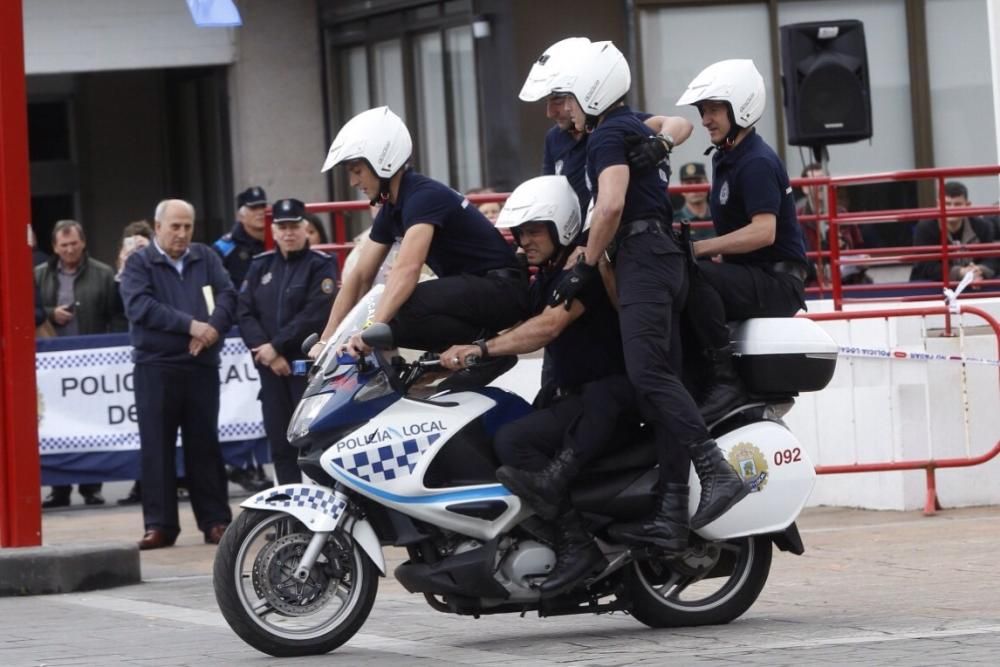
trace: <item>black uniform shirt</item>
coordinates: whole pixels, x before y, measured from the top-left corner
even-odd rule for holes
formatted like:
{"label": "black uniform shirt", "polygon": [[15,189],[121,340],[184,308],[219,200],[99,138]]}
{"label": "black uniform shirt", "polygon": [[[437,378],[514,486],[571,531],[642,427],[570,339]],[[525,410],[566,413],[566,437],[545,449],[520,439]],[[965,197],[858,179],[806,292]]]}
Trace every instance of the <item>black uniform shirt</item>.
{"label": "black uniform shirt", "polygon": [[588,209],[591,196],[586,180],[587,134],[578,139],[573,137],[568,131],[561,130],[558,126],[553,126],[545,135],[542,174],[547,175],[562,175],[566,177],[570,185],[576,193],[579,199],[581,215],[585,215]]}
{"label": "black uniform shirt", "polygon": [[284,257],[278,250],[267,251],[254,257],[238,298],[238,322],[242,336],[249,349],[270,342],[280,354],[290,361],[307,358],[300,348],[306,336],[324,329],[336,290],[336,265],[332,257],[322,252],[306,248]]}
{"label": "black uniform shirt", "polygon": [[[598,196],[598,180],[602,171],[611,166],[622,165],[628,166],[625,138],[630,135],[649,136],[650,128],[642,121],[649,115],[634,112],[625,105],[609,111],[604,119],[590,135],[587,146],[587,176],[595,202]],[[673,212],[660,170],[651,169],[641,173],[631,172],[621,219],[622,224],[641,219],[655,219],[665,222],[672,222]]]}
{"label": "black uniform shirt", "polygon": [[233,283],[237,287],[241,285],[247,273],[253,257],[265,250],[264,242],[254,238],[248,234],[241,223],[237,222],[231,231],[219,238],[212,246],[220,256],[227,271]]}
{"label": "black uniform shirt", "polygon": [[439,278],[462,274],[483,275],[492,269],[517,268],[518,264],[513,250],[488,220],[461,194],[438,182],[409,170],[402,175],[396,203],[386,202],[375,219],[370,235],[371,240],[387,245],[402,237],[412,225],[424,223],[433,225],[435,229],[426,262]]}
{"label": "black uniform shirt", "polygon": [[[612,375],[625,373],[623,349],[617,312],[612,305],[601,279],[590,283],[578,297],[585,309],[584,313],[567,327],[558,337],[545,347],[551,361],[553,374],[557,386],[564,389],[575,388],[587,383]],[[533,316],[540,313],[547,307],[547,299],[554,286],[565,272],[561,270],[540,271],[529,291]]]}
{"label": "black uniform shirt", "polygon": [[773,213],[777,220],[775,240],[772,245],[742,254],[724,256],[725,261],[741,263],[769,263],[779,261],[796,261],[806,265],[805,247],[802,232],[797,220],[795,204],[786,170],[780,159],[756,132],[752,131],[731,150],[716,152],[713,158],[713,174],[710,204],[715,229],[718,236],[737,230],[749,224],[753,215],[760,213]]}

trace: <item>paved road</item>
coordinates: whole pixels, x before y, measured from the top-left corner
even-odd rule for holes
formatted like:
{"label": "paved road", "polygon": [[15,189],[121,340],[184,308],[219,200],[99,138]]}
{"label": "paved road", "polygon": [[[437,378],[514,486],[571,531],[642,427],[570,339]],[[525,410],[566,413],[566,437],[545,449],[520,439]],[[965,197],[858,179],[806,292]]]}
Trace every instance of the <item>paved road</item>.
{"label": "paved road", "polygon": [[[758,602],[740,619],[728,626],[652,631],[625,614],[538,619],[530,616],[454,617],[434,612],[418,597],[407,594],[391,578],[383,581],[371,618],[354,639],[329,657],[278,660],[254,651],[229,630],[216,607],[209,575],[214,548],[204,545],[189,522],[176,547],[142,554],[143,584],[92,593],[0,599],[0,663],[7,667],[35,665],[267,665],[330,664],[334,658],[342,665],[718,665],[887,664],[911,666],[968,663],[997,664],[1000,647],[1000,594],[995,565],[1000,549],[1000,508],[948,510],[930,519],[917,514],[830,509],[808,510],[799,521],[807,553],[800,558],[776,552],[771,577]],[[43,529],[46,544],[76,543],[89,539],[136,539],[140,532],[139,509],[110,507],[47,512]]]}

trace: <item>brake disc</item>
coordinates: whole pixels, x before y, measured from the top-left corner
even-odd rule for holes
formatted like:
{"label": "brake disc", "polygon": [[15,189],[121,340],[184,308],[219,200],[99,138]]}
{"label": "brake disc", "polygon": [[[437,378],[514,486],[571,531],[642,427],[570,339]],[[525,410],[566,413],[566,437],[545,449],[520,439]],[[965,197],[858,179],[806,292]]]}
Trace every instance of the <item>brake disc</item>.
{"label": "brake disc", "polygon": [[294,573],[312,537],[310,533],[294,533],[275,539],[262,549],[255,560],[252,575],[255,592],[278,612],[290,616],[302,616],[310,614],[323,607],[334,595],[344,575],[341,559],[330,559],[328,551],[334,545],[327,543],[305,581],[295,580]]}

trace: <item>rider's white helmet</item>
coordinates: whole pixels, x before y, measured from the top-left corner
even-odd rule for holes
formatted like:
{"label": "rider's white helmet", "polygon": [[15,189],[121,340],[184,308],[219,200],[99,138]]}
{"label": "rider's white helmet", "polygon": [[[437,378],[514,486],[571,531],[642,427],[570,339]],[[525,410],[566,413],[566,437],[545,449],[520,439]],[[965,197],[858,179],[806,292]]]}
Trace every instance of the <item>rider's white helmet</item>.
{"label": "rider's white helmet", "polygon": [[697,105],[707,100],[726,102],[730,105],[736,125],[742,128],[748,128],[758,121],[762,115],[765,107],[766,95],[763,78],[751,59],[732,59],[717,62],[707,67],[693,79],[676,103],[678,105]]}
{"label": "rider's white helmet", "polygon": [[591,43],[589,39],[584,37],[574,37],[561,40],[548,47],[532,66],[519,94],[521,100],[527,102],[533,102],[544,98],[551,94],[554,82],[558,75],[562,73],[564,66]]}
{"label": "rider's white helmet", "polygon": [[623,97],[629,91],[631,83],[630,68],[624,56],[611,41],[591,42],[572,56],[555,79],[552,92],[573,94],[586,115],[597,116],[603,113]]}
{"label": "rider's white helmet", "polygon": [[513,231],[522,224],[533,222],[546,222],[551,224],[550,230],[553,234],[554,240],[561,246],[567,246],[577,238],[581,228],[581,215],[578,197],[566,177],[561,175],[546,175],[530,179],[517,187],[507,199],[500,213],[495,226],[501,229],[507,228]]}
{"label": "rider's white helmet", "polygon": [[389,178],[405,165],[412,153],[412,140],[409,132],[401,118],[385,106],[365,111],[355,116],[342,127],[333,141],[321,171],[325,172],[340,163],[360,159],[365,159],[379,178]]}

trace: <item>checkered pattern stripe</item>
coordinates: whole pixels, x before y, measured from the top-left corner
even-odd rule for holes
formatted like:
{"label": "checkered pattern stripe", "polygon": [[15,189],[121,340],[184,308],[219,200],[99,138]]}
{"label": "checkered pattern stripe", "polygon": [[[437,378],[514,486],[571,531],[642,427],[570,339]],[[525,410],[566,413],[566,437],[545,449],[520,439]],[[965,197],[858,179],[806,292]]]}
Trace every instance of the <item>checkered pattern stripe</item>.
{"label": "checkered pattern stripe", "polygon": [[370,482],[384,482],[407,476],[412,472],[422,452],[441,437],[436,433],[429,436],[384,444],[374,450],[364,451],[333,459],[332,463],[360,479]]}
{"label": "checkered pattern stripe", "polygon": [[41,353],[36,355],[36,371],[88,367],[99,367],[132,363],[132,347],[119,347],[117,348],[99,348],[88,351],[74,350],[70,351]]}
{"label": "checkered pattern stripe", "polygon": [[[312,487],[289,487],[268,489],[255,497],[253,501],[263,501],[274,507],[289,508],[295,507],[312,509],[336,519],[341,515],[346,508],[346,501],[338,497],[331,491],[325,489]],[[279,500],[270,500],[279,496],[288,496]]]}
{"label": "checkered pattern stripe", "polygon": [[224,441],[231,440],[256,438],[265,436],[265,433],[262,422],[236,422],[238,423],[219,424],[219,438]]}
{"label": "checkered pattern stripe", "polygon": [[[139,449],[141,441],[138,432],[130,433],[108,433],[104,434],[41,438],[39,444],[40,454],[56,454],[74,452],[114,451]],[[266,436],[261,422],[245,422],[220,426],[219,438],[222,442],[251,439]]]}
{"label": "checkered pattern stripe", "polygon": [[238,338],[227,338],[224,343],[221,352],[224,355],[235,355],[249,353],[249,351],[242,339]]}
{"label": "checkered pattern stripe", "polygon": [[40,454],[54,454],[72,452],[130,450],[139,448],[140,442],[138,433],[125,433],[117,434],[112,433],[88,436],[77,436],[57,438],[42,438],[39,444]]}

